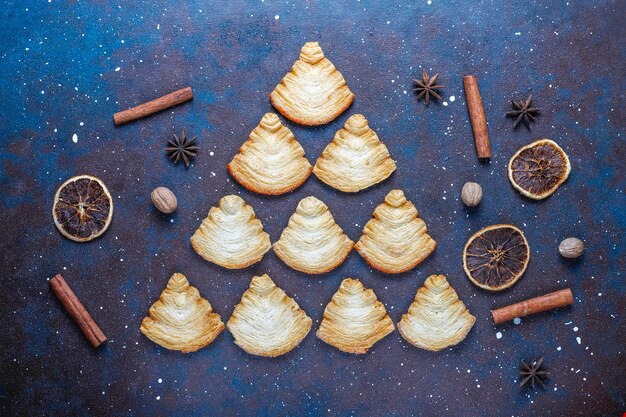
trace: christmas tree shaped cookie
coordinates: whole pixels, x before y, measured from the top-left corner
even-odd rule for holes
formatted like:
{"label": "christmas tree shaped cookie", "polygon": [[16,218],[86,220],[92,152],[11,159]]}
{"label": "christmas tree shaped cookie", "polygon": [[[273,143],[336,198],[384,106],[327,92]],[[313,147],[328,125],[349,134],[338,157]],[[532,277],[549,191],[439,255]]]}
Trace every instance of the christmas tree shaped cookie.
{"label": "christmas tree shaped cookie", "polygon": [[342,229],[336,224],[332,215],[325,204],[316,198],[311,196],[300,201],[295,212],[291,217],[287,226],[283,231],[279,240],[273,244],[274,251],[278,257],[293,269],[310,274],[319,274],[327,272],[339,266],[350,252],[354,244],[344,233]]}
{"label": "christmas tree shaped cookie", "polygon": [[399,332],[406,340],[415,346],[426,350],[437,351],[459,343],[465,338],[475,323],[475,317],[470,314],[464,303],[460,301],[455,290],[451,287],[443,275],[432,275],[426,281],[424,286],[417,291],[414,301],[409,308],[408,313],[403,315],[398,325]]}
{"label": "christmas tree shaped cookie", "polygon": [[332,187],[344,192],[357,192],[385,180],[395,171],[396,165],[390,156],[386,146],[381,142],[376,134],[368,125],[367,119],[362,114],[355,114],[348,119],[343,128],[336,132],[333,141],[326,148],[316,162],[313,172],[320,180]]}
{"label": "christmas tree shaped cookie", "polygon": [[373,216],[365,226],[362,236],[355,246],[356,249],[371,267],[386,273],[399,273],[407,271],[415,267],[434,251],[436,243],[428,234],[425,222],[418,217],[418,212],[413,204],[405,198],[404,193],[400,190],[393,190],[386,195],[384,203],[375,208]]}
{"label": "christmas tree shaped cookie", "polygon": [[159,299],[149,308],[149,316],[144,318],[140,327],[140,331],[154,342],[167,349],[180,351],[184,353],[193,352],[210,344],[225,327],[218,314],[214,312],[210,303],[200,296],[199,292],[195,287],[191,286],[183,274],[175,273],[170,279],[166,288],[162,293]]}
{"label": "christmas tree shaped cookie", "polygon": [[242,185],[250,190],[261,194],[272,195],[284,194],[300,186],[310,175],[312,168],[310,163],[304,156],[304,151],[290,130],[282,124],[276,114],[266,113],[256,128],[251,133],[248,139],[241,147],[238,153],[228,165],[228,169],[232,176]]}
{"label": "christmas tree shaped cookie", "polygon": [[219,207],[212,207],[207,216],[191,238],[191,243],[195,251],[205,259],[216,264],[229,269],[237,269],[244,268],[261,260],[263,256],[271,247],[269,236],[264,230],[260,220],[256,218],[254,211],[251,206],[247,205],[243,199],[235,195],[228,195],[219,200]]}
{"label": "christmas tree shaped cookie", "polygon": [[271,103],[277,110],[290,120],[297,123],[307,125],[322,125],[333,120],[347,109],[354,99],[354,95],[349,89],[343,76],[325,56],[322,50],[317,42],[307,42],[300,52],[300,58],[295,63],[292,68],[270,94]]}
{"label": "christmas tree shaped cookie", "polygon": [[377,298],[372,289],[366,289],[358,279],[346,278],[342,283],[325,310],[321,324],[316,334],[318,338],[344,352],[360,354],[366,353],[374,344],[394,331],[394,325],[384,306]]}
{"label": "christmas tree shaped cookie", "polygon": [[235,308],[231,317],[228,321],[227,326],[235,339],[235,343],[248,353],[261,356],[274,357],[287,353],[296,347],[310,331],[312,321],[293,299],[287,296],[283,290],[277,287],[267,274],[253,277],[248,290],[243,294],[240,302]]}

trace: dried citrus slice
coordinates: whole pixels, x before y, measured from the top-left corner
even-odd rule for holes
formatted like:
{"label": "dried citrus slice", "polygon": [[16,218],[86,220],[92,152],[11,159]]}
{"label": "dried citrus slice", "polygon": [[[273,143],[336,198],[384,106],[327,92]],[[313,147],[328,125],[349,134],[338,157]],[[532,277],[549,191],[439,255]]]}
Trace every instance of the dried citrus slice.
{"label": "dried citrus slice", "polygon": [[109,191],[101,180],[89,175],[81,175],[70,178],[59,187],[54,197],[53,212],[53,219],[58,229],[65,237],[78,242],[84,242],[89,241],[103,234],[109,226],[113,215],[113,203]]}
{"label": "dried citrus slice", "polygon": [[496,224],[482,229],[473,235],[467,242],[463,251],[463,266],[467,275],[472,282],[481,288],[493,291],[498,291],[508,288],[520,279],[527,267],[530,257],[529,245],[521,230],[511,224]]}
{"label": "dried citrus slice", "polygon": [[546,198],[555,192],[558,187],[568,178],[571,168],[569,159],[561,147],[549,139],[541,139],[523,147],[510,159],[508,167],[508,176],[513,186],[525,196],[533,199],[540,200]]}

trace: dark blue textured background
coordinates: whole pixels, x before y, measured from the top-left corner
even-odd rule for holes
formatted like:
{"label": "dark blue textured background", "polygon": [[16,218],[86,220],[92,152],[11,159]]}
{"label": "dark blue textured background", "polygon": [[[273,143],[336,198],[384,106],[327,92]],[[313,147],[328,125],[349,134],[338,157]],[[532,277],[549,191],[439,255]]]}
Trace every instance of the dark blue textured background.
{"label": "dark blue textured background", "polygon": [[[624,95],[626,85],[624,3],[619,1],[477,2],[420,1],[403,4],[387,2],[181,2],[52,2],[4,1],[0,10],[0,130],[1,256],[0,323],[0,413],[4,415],[125,416],[284,415],[425,416],[620,415],[626,411],[626,298],[624,234],[626,226],[624,163],[626,157]],[[270,199],[247,191],[233,181],[224,168],[265,112],[272,111],[267,95],[291,67],[305,41],[317,40],[357,97],[352,107],[335,121],[320,128],[306,128],[287,122],[313,163],[351,113],[364,113],[399,165],[392,177],[375,188],[351,196],[333,191],[313,177],[290,195]],[[434,254],[412,272],[390,277],[371,270],[356,252],[329,275],[310,277],[290,270],[270,251],[260,263],[246,270],[228,271],[206,262],[193,252],[188,239],[209,210],[224,194],[237,193],[250,203],[275,242],[300,199],[313,194],[328,204],[338,223],[354,241],[387,191],[400,187],[418,208],[438,246]],[[245,355],[226,330],[209,347],[188,355],[167,351],[147,340],[137,328],[173,272],[183,272],[226,321],[253,275],[267,272],[314,320],[313,330],[298,348],[283,357],[268,359]],[[443,272],[478,320],[465,342],[437,354],[415,349],[394,332],[363,356],[345,355],[314,337],[324,307],[344,277],[357,277],[376,292],[396,323],[428,275]],[[499,222],[513,222],[525,231],[533,253],[525,277],[507,292],[491,294],[472,285],[461,270],[461,250],[467,238],[480,227]],[[88,244],[73,243],[57,233],[49,213],[56,186],[69,177],[86,172],[104,179],[114,196],[115,216],[106,235]],[[570,178],[551,198],[537,203],[521,197],[505,176],[507,159],[521,146],[543,136],[556,140],[570,156],[573,168]],[[49,291],[47,279],[60,271],[110,338],[101,350],[92,349]],[[494,328],[489,309],[569,286],[575,294],[574,306]],[[477,163],[462,87],[462,75],[477,73],[489,124],[493,156],[490,164]],[[188,85],[194,87],[194,101],[127,126],[114,128],[112,113]],[[191,169],[170,165],[163,150],[166,139],[183,129],[197,136],[201,151]],[[535,393],[518,388],[518,363],[543,354],[552,376],[546,388]],[[512,99],[521,99],[531,92],[542,113],[532,132],[512,129],[512,121],[504,117]],[[427,108],[413,97],[411,79],[420,76],[422,67],[441,76],[444,100]],[[150,204],[149,191],[162,184],[176,191],[180,209],[172,216],[159,215]],[[557,254],[558,243],[567,236],[580,236],[588,247],[582,260],[566,261]],[[470,179],[482,184],[485,196],[477,210],[465,210],[459,198],[461,186]]]}

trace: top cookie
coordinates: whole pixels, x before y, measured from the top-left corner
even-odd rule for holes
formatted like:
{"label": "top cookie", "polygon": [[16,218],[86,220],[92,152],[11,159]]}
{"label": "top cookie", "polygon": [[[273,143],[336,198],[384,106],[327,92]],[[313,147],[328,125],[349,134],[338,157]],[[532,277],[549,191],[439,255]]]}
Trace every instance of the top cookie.
{"label": "top cookie", "polygon": [[292,68],[270,94],[270,100],[273,106],[282,114],[291,121],[305,125],[320,125],[325,124],[333,120],[346,110],[354,100],[354,95],[349,89],[343,76],[325,56],[318,42],[307,42],[300,52],[300,58],[295,63]]}

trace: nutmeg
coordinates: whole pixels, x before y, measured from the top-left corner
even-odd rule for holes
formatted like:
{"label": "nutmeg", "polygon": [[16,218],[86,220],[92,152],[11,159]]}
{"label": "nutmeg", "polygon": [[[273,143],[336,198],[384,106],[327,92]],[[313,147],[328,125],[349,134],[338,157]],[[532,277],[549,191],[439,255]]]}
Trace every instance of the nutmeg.
{"label": "nutmeg", "polygon": [[172,191],[165,187],[158,187],[151,192],[151,198],[152,202],[157,209],[161,212],[167,214],[174,212],[177,208],[177,199]]}
{"label": "nutmeg", "polygon": [[577,258],[583,255],[584,250],[584,246],[583,242],[579,239],[574,237],[570,237],[563,240],[559,245],[559,251],[562,256],[566,258]]}
{"label": "nutmeg", "polygon": [[462,189],[461,198],[465,205],[472,207],[477,206],[481,202],[483,194],[481,186],[477,183],[473,182],[468,182],[464,184]]}

